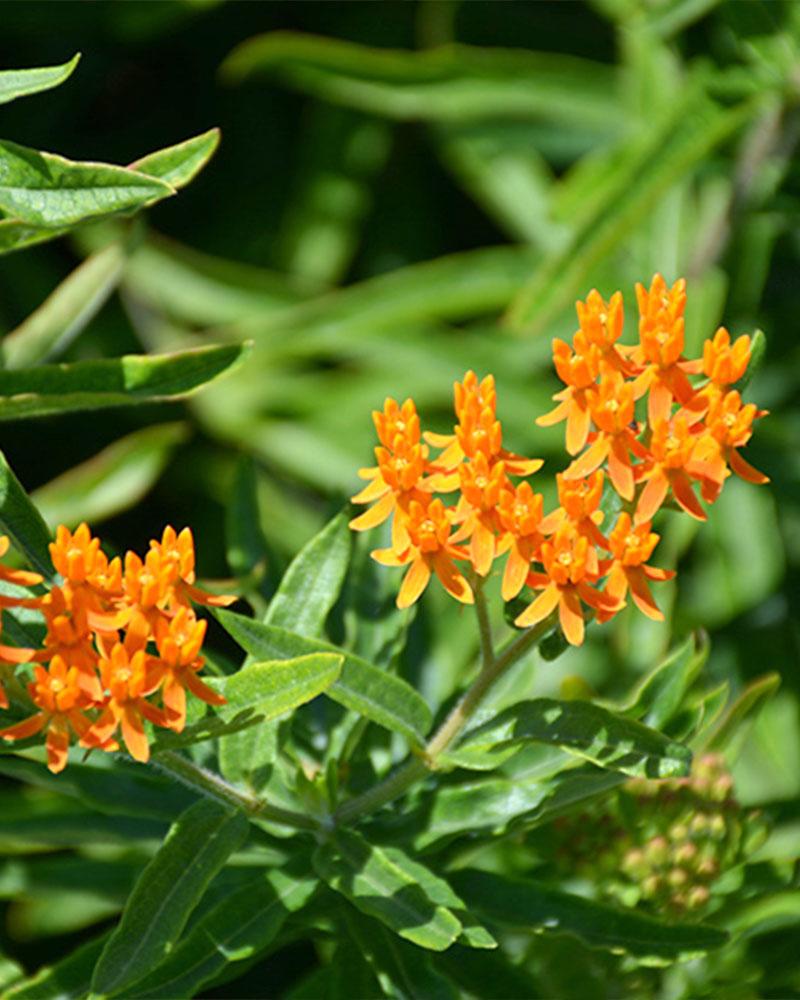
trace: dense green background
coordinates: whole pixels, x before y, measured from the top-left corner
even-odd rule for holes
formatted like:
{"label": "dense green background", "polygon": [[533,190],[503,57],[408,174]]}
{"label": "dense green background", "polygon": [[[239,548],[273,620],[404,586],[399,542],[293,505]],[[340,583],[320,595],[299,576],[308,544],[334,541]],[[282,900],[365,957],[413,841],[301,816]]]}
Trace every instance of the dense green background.
{"label": "dense green background", "polygon": [[[773,413],[758,429],[747,457],[774,480],[761,490],[733,482],[699,535],[675,515],[663,515],[665,557],[680,568],[671,630],[628,616],[555,665],[538,669],[537,693],[556,693],[564,677],[577,674],[602,693],[620,692],[688,629],[705,625],[713,636],[709,675],[737,686],[768,669],[783,674],[782,691],[760,718],[737,773],[742,800],[769,804],[776,821],[793,830],[800,821],[800,720],[798,716],[800,485],[797,322],[800,185],[795,153],[799,130],[800,30],[796,3],[600,0],[589,3],[4,3],[0,68],[47,65],[84,52],[78,71],[61,89],[0,108],[2,138],[80,159],[123,163],[216,125],[222,127],[222,147],[191,187],[148,213],[148,229],[211,257],[199,260],[143,234],[165,257],[134,255],[121,287],[64,357],[104,357],[198,340],[255,337],[257,350],[245,369],[189,403],[4,424],[2,450],[31,491],[146,424],[185,421],[185,434],[165,463],[148,452],[147,495],[129,509],[124,479],[100,529],[112,548],[140,547],[168,521],[195,529],[202,574],[219,578],[246,568],[228,565],[225,509],[241,455],[255,459],[270,566],[259,591],[267,595],[281,567],[356,485],[355,467],[368,461],[373,436],[368,412],[388,395],[413,394],[432,425],[445,430],[452,381],[468,367],[495,372],[508,443],[527,454],[545,455],[551,473],[563,464],[560,430],[544,433],[532,424],[556,387],[549,366],[549,339],[573,330],[572,302],[595,284],[606,296],[619,286],[633,303],[633,283],[657,271],[689,279],[689,343],[693,350],[723,321],[736,333],[762,328],[768,355],[748,394]],[[237,44],[280,29],[405,51],[457,43],[552,54],[516,70],[503,53],[480,69],[459,53],[444,70],[391,68],[366,107],[353,87],[354,108],[320,99],[333,86],[288,49],[268,72],[233,81],[219,67]],[[13,330],[104,235],[85,233],[0,259],[0,333]],[[450,695],[475,642],[454,608],[432,597],[415,622],[408,668],[433,704]],[[8,947],[27,958],[42,948],[37,912],[23,900],[11,905]],[[403,272],[411,265],[492,246],[514,248],[488,259],[455,256],[440,269]],[[544,99],[521,112],[502,105],[516,85],[543,89]],[[793,965],[789,945],[765,934],[762,947],[776,969]],[[364,54],[350,53],[339,83],[374,72]],[[534,280],[533,306],[508,309],[527,280]],[[396,283],[357,291],[361,282],[398,271]],[[505,82],[483,113],[479,107],[495,73]],[[446,92],[440,105],[424,88],[427,81]],[[76,940],[55,936],[54,954]]]}

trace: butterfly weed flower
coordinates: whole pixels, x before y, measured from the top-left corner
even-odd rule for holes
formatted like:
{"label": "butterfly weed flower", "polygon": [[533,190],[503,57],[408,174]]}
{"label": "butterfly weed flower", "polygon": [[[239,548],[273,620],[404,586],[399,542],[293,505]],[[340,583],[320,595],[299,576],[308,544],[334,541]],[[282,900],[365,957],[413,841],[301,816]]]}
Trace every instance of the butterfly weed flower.
{"label": "butterfly weed flower", "polygon": [[[12,742],[46,730],[48,768],[55,773],[66,767],[69,744],[73,736],[87,749],[119,750],[118,737],[135,760],[147,761],[150,753],[147,724],[182,731],[186,721],[187,693],[208,704],[221,705],[226,700],[197,677],[204,663],[201,651],[207,624],[196,617],[194,604],[225,606],[237,597],[211,594],[196,585],[194,540],[188,527],[179,532],[167,525],[159,539],[153,539],[144,558],[130,551],[124,560],[108,557],[85,523],[73,532],[61,525],[49,550],[54,568],[61,578],[41,596],[3,597],[3,606],[37,609],[46,628],[41,649],[28,649],[0,646],[0,680],[6,667],[34,670],[26,689],[39,713],[0,729],[0,737]],[[42,584],[40,575],[0,566],[0,578],[23,588]],[[0,708],[9,708],[6,694],[0,687]],[[8,540],[0,540],[0,555],[8,549]]]}
{"label": "butterfly weed flower", "polygon": [[[528,605],[514,622],[527,628],[557,612],[564,635],[573,644],[582,643],[588,610],[600,624],[612,618],[630,599],[643,614],[660,621],[663,616],[649,587],[672,577],[674,572],[649,565],[659,538],[650,525],[667,504],[701,521],[708,517],[701,501],[713,505],[731,473],[756,484],[769,481],[739,454],[750,440],[755,420],[765,415],[731,387],[743,377],[750,360],[751,339],[744,334],[733,341],[722,326],[705,342],[701,358],[685,358],[686,282],[681,278],[671,286],[657,273],[648,287],[636,285],[638,343],[623,345],[624,303],[619,291],[606,300],[595,290],[576,304],[578,327],[570,342],[553,339],[553,363],[564,388],[555,394],[556,408],[534,420],[541,427],[565,422],[566,469],[556,475],[559,506],[548,512],[529,478],[541,469],[541,460],[524,458],[504,449],[495,377],[469,371],[454,386],[455,425],[451,434],[422,431],[414,401],[386,401],[383,411],[373,414],[380,443],[375,453],[379,464],[358,474],[370,483],[352,500],[374,505],[350,522],[353,530],[365,530],[392,518],[392,546],[372,553],[383,565],[407,568],[396,603],[405,608],[418,599],[434,573],[457,601],[472,603],[471,585],[490,575],[497,560],[506,557],[501,586],[503,600],[527,599]],[[604,534],[601,501],[608,488],[618,495],[622,510],[608,534]]]}

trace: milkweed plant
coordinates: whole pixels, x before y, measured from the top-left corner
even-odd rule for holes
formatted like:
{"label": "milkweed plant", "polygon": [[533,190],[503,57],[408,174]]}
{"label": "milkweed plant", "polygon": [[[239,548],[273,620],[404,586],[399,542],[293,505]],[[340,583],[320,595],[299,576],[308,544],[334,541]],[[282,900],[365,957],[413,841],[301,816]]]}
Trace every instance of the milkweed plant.
{"label": "milkweed plant", "polygon": [[[31,816],[37,815],[37,789],[64,789],[108,835],[108,845],[85,855],[87,881],[113,871],[125,888],[121,916],[64,958],[11,974],[5,996],[193,997],[304,936],[318,941],[318,964],[302,995],[323,995],[332,963],[353,971],[348,996],[540,995],[522,957],[569,937],[644,990],[657,969],[696,959],[726,945],[748,881],[742,874],[768,832],[768,817],[739,806],[724,750],[759,691],[729,703],[727,691],[702,680],[709,642],[702,631],[690,635],[633,688],[608,700],[577,681],[554,697],[533,697],[525,663],[546,674],[550,662],[590,640],[601,644],[623,609],[662,624],[660,587],[675,578],[674,556],[659,562],[660,525],[680,518],[705,523],[733,476],[755,489],[770,482],[744,455],[765,413],[745,390],[764,337],[710,330],[698,357],[686,356],[684,315],[690,286],[655,275],[629,302],[592,290],[579,302],[573,339],[553,339],[553,366],[561,385],[550,412],[521,414],[531,428],[564,428],[562,461],[554,467],[506,448],[502,380],[470,370],[454,385],[454,416],[437,430],[424,429],[414,399],[387,398],[372,414],[378,443],[352,500],[294,558],[265,607],[235,585],[196,578],[205,542],[187,510],[179,527],[155,525],[146,552],[108,550],[87,523],[59,524],[52,533],[6,462],[2,463],[0,730],[7,775],[29,783]],[[83,163],[0,143],[0,239],[4,251],[22,249],[93,221],[125,218],[187,184],[214,151],[215,131],[122,166]],[[1,402],[25,417],[184,395],[234,368],[249,346],[226,344],[103,361],[46,362],[55,343],[38,326],[7,337]],[[450,698],[435,706],[403,656],[418,605],[436,588],[461,607],[458,627],[478,652]],[[73,64],[0,75],[3,102],[56,85],[70,74]],[[363,533],[379,572],[351,553]],[[506,848],[517,858],[510,866],[497,861]]]}

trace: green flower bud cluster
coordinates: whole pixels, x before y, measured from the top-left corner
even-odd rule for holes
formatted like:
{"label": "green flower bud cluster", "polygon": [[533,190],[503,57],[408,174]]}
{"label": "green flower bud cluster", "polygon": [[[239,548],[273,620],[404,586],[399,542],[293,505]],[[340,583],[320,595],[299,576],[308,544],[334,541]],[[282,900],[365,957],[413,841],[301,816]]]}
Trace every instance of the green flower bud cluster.
{"label": "green flower bud cluster", "polygon": [[600,811],[586,812],[559,820],[552,827],[553,860],[562,874],[576,875],[592,883],[601,896],[614,898],[628,905],[641,905],[671,919],[700,918],[709,908],[720,876],[742,864],[763,839],[767,829],[758,813],[744,813],[733,795],[733,782],[721,755],[707,754],[697,761],[690,777],[677,779],[630,779]]}

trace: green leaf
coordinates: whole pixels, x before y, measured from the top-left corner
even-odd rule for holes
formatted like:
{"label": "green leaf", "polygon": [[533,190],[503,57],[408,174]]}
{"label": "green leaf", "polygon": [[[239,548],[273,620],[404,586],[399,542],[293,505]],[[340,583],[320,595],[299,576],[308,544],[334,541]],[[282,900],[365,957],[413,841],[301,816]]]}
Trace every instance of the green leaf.
{"label": "green leaf", "polygon": [[17,220],[33,225],[54,229],[73,226],[86,220],[120,212],[130,211],[170,196],[176,192],[170,185],[153,177],[124,168],[107,164],[74,162],[63,157],[26,148],[6,140],[0,140],[0,210]]}
{"label": "green leaf", "polygon": [[668,113],[657,118],[643,136],[639,135],[620,150],[607,186],[595,185],[600,193],[591,204],[586,198],[581,201],[582,214],[576,219],[570,240],[546,256],[508,310],[507,319],[511,327],[532,336],[543,333],[565,307],[585,292],[585,286],[594,267],[607,258],[641,221],[643,217],[670,186],[688,175],[707,154],[728,137],[753,114],[754,106],[748,105],[724,110],[717,107],[694,86],[687,87],[685,100],[670,106]]}
{"label": "green leaf", "polygon": [[348,515],[344,512],[337,515],[313,538],[305,546],[289,566],[271,602],[263,624],[289,630],[298,635],[313,638],[322,635],[326,618],[337,599],[349,564],[352,541],[352,534],[348,526]]}
{"label": "green leaf", "polygon": [[535,809],[552,793],[546,779],[537,778],[524,780],[504,778],[493,778],[446,786],[437,791],[430,806],[425,828],[415,841],[417,849],[423,849],[440,840],[460,834],[472,835],[476,831],[487,830],[501,833],[510,821]]}
{"label": "green leaf", "polygon": [[706,633],[697,631],[683,642],[642,681],[627,703],[619,710],[634,718],[644,718],[647,725],[657,729],[664,729],[680,710],[685,696],[707,661],[710,650],[710,644]]}
{"label": "green leaf", "polygon": [[235,81],[256,71],[270,70],[290,85],[329,101],[402,120],[470,121],[482,118],[547,118],[558,122],[561,127],[578,124],[599,133],[608,129],[616,114],[613,90],[613,73],[600,64],[561,55],[506,49],[488,49],[453,44],[418,52],[372,48],[338,40],[278,31],[248,40],[231,53],[222,70]]}
{"label": "green leaf", "polygon": [[342,671],[338,680],[325,692],[327,696],[392,731],[401,733],[414,745],[422,746],[432,723],[431,712],[423,698],[406,682],[333,645],[295,635],[288,631],[260,623],[228,611],[218,611],[217,617],[225,629],[250,655],[285,659],[310,653],[333,652],[344,657]]}
{"label": "green leaf", "polygon": [[16,219],[0,219],[0,255],[32,246],[36,244],[54,239],[68,232],[68,228],[55,229],[38,226],[34,226]]}
{"label": "green leaf", "polygon": [[243,668],[229,677],[213,683],[223,691],[228,703],[217,710],[223,719],[232,720],[243,713],[256,715],[264,721],[269,721],[310,700],[327,690],[339,678],[344,657],[328,652],[315,652],[297,658],[254,663]]}
{"label": "green leaf", "polygon": [[168,998],[193,998],[202,986],[217,976],[230,964],[250,959],[265,949],[277,935],[289,915],[303,907],[319,884],[317,879],[298,873],[276,869],[265,872],[253,883],[231,893],[201,918],[160,966],[124,992],[128,995],[135,995],[139,1000]]}
{"label": "green leaf", "polygon": [[406,856],[395,850],[391,857],[381,848],[370,844],[355,831],[339,830],[332,839],[320,845],[314,855],[313,862],[316,870],[332,888],[341,893],[363,912],[380,920],[396,933],[421,947],[436,951],[446,950],[462,933],[462,924],[451,911],[435,900],[450,891],[446,883],[420,865],[414,864],[412,872],[405,864]]}
{"label": "green leaf", "polygon": [[2,340],[2,352],[6,369],[18,369],[36,364],[65,349],[86,326],[101,308],[117,285],[122,274],[127,252],[121,244],[114,243],[91,256],[75,269],[25,321]]}
{"label": "green leaf", "polygon": [[277,757],[279,746],[279,721],[241,728],[238,732],[223,735],[219,740],[219,763],[221,772],[228,781],[246,785],[255,791],[260,792],[268,779]]}
{"label": "green leaf", "polygon": [[[210,739],[228,736],[258,725],[259,730],[267,723],[324,692],[340,675],[342,656],[325,651],[290,659],[251,663],[226,678],[206,678],[207,683],[226,697],[227,704],[198,718],[189,716],[188,723],[180,733],[158,731],[151,744],[152,753],[190,746]],[[270,737],[267,737],[266,752],[272,755]],[[195,711],[199,714],[205,706],[196,705]]]}
{"label": "green leaf", "polygon": [[[124,288],[136,300],[184,324],[210,326],[237,321],[253,315],[266,314],[295,303],[302,298],[301,289],[284,276],[274,272],[200,253],[151,232],[130,257],[125,273]],[[3,246],[3,223],[0,221],[0,253]]]}
{"label": "green leaf", "polygon": [[49,553],[49,546],[51,538],[47,525],[39,512],[29,498],[1,452],[0,455],[0,532],[9,535],[16,546],[24,555],[34,570],[40,573],[47,579],[52,578],[54,572]]}
{"label": "green leaf", "polygon": [[0,370],[0,421],[165,400],[182,397],[229,370],[249,353],[249,344],[202,347],[158,356],[129,355],[114,359],[83,361],[59,365],[46,365],[19,371]]}
{"label": "green leaf", "polygon": [[565,701],[543,698],[517,703],[468,733],[460,745],[488,749],[509,743],[536,741],[558,746],[603,767],[627,774],[656,778],[688,774],[692,757],[690,749],[635,721],[613,714],[597,705],[583,701]]}
{"label": "green leaf", "polygon": [[37,761],[15,756],[0,756],[0,772],[34,787],[76,799],[86,808],[110,815],[156,819],[170,822],[182,811],[196,800],[196,793],[182,786],[176,788],[173,780],[163,778],[151,769],[142,768],[125,755],[93,754],[84,761],[71,760],[65,772],[55,776]]}
{"label": "green leaf", "polygon": [[225,514],[226,553],[229,567],[235,576],[241,578],[266,571],[268,557],[268,548],[261,525],[261,514],[258,499],[257,467],[250,456],[241,456],[236,465],[234,480]]}
{"label": "green leaf", "polygon": [[736,738],[740,737],[743,724],[747,718],[753,716],[766,700],[772,697],[782,683],[780,674],[773,672],[760,677],[749,683],[728,709],[705,743],[704,749],[716,751],[727,751]]}
{"label": "green leaf", "polygon": [[47,523],[53,530],[60,524],[75,526],[83,520],[94,525],[133,506],[143,498],[158,479],[177,445],[186,440],[188,429],[182,422],[146,427],[111,444],[96,455],[34,491],[32,499]]}
{"label": "green leaf", "polygon": [[118,926],[109,939],[98,961],[91,984],[93,992],[107,995],[121,990],[150,971],[166,958],[176,943],[188,919],[214,875],[223,867],[230,854],[239,847],[247,835],[248,823],[244,815],[204,799],[190,807],[174,824],[159,851],[147,866],[133,889]]}
{"label": "green leaf", "polygon": [[699,956],[724,944],[728,938],[725,932],[702,925],[667,924],[629,910],[621,910],[560,891],[528,880],[512,879],[487,872],[463,869],[451,876],[456,889],[483,916],[500,924],[525,930],[574,935],[590,946],[633,955],[646,960],[672,960]]}
{"label": "green leaf", "polygon": [[377,921],[366,919],[357,913],[351,912],[346,914],[347,927],[359,951],[367,960],[375,972],[384,996],[400,1000],[458,1000],[459,994],[452,984],[434,968],[432,958],[430,954],[398,938]]}
{"label": "green leaf", "polygon": [[477,996],[482,1000],[509,1000],[513,998],[532,998],[541,996],[534,979],[525,971],[524,964],[513,963],[499,950],[490,953],[473,951],[456,944],[443,954],[436,956],[435,967],[447,973],[451,980],[459,985],[463,995]]}
{"label": "green leaf", "polygon": [[22,982],[15,985],[5,996],[6,1000],[68,1000],[81,1000],[89,993],[93,969],[109,935],[108,931],[100,936],[85,943],[56,963],[41,969],[34,975]]}
{"label": "green leaf", "polygon": [[81,57],[79,52],[67,63],[55,66],[16,70],[0,71],[0,105],[7,103],[19,98],[47,90],[55,87],[67,80],[76,67]]}
{"label": "green leaf", "polygon": [[184,187],[203,169],[218,147],[221,134],[219,128],[213,128],[208,131],[179,143],[147,155],[130,164],[127,169],[162,180],[176,190]]}

